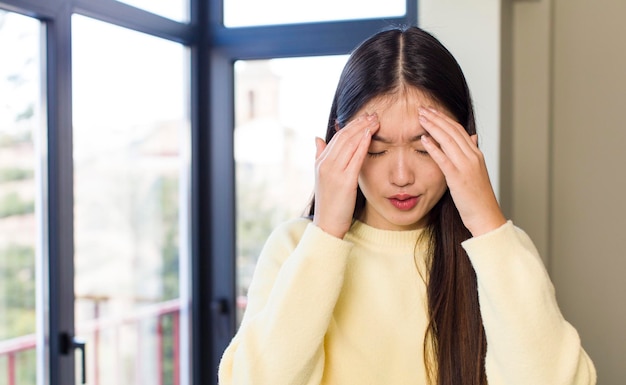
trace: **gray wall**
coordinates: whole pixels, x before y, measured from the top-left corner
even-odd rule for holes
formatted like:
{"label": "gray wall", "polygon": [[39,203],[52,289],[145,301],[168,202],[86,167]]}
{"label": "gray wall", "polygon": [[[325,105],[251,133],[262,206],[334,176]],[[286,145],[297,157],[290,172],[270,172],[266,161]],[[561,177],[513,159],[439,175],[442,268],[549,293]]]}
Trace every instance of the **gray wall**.
{"label": "gray wall", "polygon": [[559,303],[566,318],[579,330],[584,346],[596,364],[600,385],[626,385],[626,221],[626,0],[546,0],[512,1],[512,76],[509,91],[511,95],[511,130],[504,136],[510,138],[510,185],[500,186],[509,198],[510,215],[516,223],[528,231],[543,254],[556,287]]}
{"label": "gray wall", "polygon": [[626,258],[626,161],[626,0],[418,0],[420,25],[436,35],[455,55],[466,73],[474,98],[483,150],[501,203],[507,215],[530,234],[541,253],[554,283],[561,308],[567,320],[578,329],[584,346],[596,365],[600,385],[626,385]]}

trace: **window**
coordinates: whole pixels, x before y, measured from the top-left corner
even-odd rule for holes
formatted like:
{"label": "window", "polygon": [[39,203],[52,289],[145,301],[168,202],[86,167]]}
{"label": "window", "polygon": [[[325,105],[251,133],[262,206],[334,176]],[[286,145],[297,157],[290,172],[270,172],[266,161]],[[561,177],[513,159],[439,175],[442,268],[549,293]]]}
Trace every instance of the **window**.
{"label": "window", "polygon": [[406,2],[402,0],[392,0],[383,2],[375,0],[368,0],[357,2],[353,0],[319,0],[315,2],[298,2],[287,0],[224,0],[224,19],[226,27],[257,26],[279,24],[286,24],[340,20],[352,20],[404,16],[406,9]]}
{"label": "window", "polygon": [[[416,1],[388,1],[382,9],[356,1],[320,3],[298,15],[290,2],[246,2],[242,0],[110,1],[86,0],[0,0],[0,272],[7,277],[0,279],[0,383],[71,385],[81,383],[111,383],[214,384],[221,354],[235,332],[245,306],[247,286],[262,244],[274,225],[305,211],[313,185],[314,136],[323,136],[334,87],[347,54],[361,40],[389,24],[415,24],[417,19]],[[259,4],[264,9],[280,7],[284,12],[251,12]]]}
{"label": "window", "polygon": [[187,1],[183,0],[117,0],[122,2],[147,11],[172,19],[176,21],[185,22],[189,20],[189,5]]}
{"label": "window", "polygon": [[36,349],[37,339],[36,273],[37,255],[41,253],[38,229],[40,218],[40,205],[38,201],[38,152],[40,100],[39,80],[39,40],[40,26],[37,20],[0,10],[0,113],[0,383],[13,384],[35,384],[37,378]]}
{"label": "window", "polygon": [[181,244],[186,238],[178,220],[188,207],[183,199],[187,188],[183,173],[189,173],[187,163],[189,127],[187,106],[186,65],[188,61],[186,48],[179,44],[74,14],[72,19],[73,64],[73,127],[75,255],[74,261],[75,315],[77,336],[87,342],[87,378],[100,384],[176,383],[181,362],[176,344],[180,339],[180,304],[186,302],[181,293]]}
{"label": "window", "polygon": [[[246,303],[246,295],[261,248],[272,230],[281,222],[304,215],[313,191],[315,147],[314,136],[324,137],[335,86],[347,57],[343,55],[332,56],[239,61],[235,62],[235,125],[234,154],[236,163],[237,261],[237,321],[240,322]],[[309,76],[312,73],[322,73],[320,77]]]}

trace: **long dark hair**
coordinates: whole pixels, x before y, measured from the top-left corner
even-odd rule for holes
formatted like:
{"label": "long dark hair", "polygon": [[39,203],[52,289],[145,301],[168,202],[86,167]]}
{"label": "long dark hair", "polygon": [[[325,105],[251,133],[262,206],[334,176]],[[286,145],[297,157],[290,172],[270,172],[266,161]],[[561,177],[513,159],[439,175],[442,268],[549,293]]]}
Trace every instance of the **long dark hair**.
{"label": "long dark hair", "polygon": [[[475,272],[461,243],[471,236],[461,219],[457,209],[448,190],[429,214],[428,234],[430,246],[430,260],[427,281],[428,305],[430,322],[425,337],[425,364],[432,382],[436,378],[437,385],[483,385],[487,384],[484,364],[486,349],[486,340],[479,305]],[[341,75],[333,101],[327,127],[326,142],[330,141],[336,132],[336,124],[342,127],[367,103],[375,97],[392,94],[405,86],[415,87],[451,113],[470,135],[475,134],[475,119],[470,92],[460,66],[448,50],[432,35],[416,27],[389,29],[378,33],[366,40],[353,51]],[[361,216],[365,203],[365,197],[359,188],[353,218],[357,219]],[[315,196],[310,203],[310,217],[314,214]]]}

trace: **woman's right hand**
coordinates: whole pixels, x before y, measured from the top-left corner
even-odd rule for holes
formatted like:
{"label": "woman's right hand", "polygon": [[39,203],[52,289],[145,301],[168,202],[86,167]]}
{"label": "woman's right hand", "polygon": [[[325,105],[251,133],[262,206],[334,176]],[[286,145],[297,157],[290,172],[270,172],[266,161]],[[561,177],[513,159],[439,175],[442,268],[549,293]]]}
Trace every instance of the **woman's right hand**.
{"label": "woman's right hand", "polygon": [[368,115],[364,114],[357,117],[336,133],[327,145],[323,139],[316,137],[315,190],[314,224],[329,234],[342,239],[351,226],[356,199],[360,169],[367,154],[372,135],[379,129],[379,122],[376,114]]}

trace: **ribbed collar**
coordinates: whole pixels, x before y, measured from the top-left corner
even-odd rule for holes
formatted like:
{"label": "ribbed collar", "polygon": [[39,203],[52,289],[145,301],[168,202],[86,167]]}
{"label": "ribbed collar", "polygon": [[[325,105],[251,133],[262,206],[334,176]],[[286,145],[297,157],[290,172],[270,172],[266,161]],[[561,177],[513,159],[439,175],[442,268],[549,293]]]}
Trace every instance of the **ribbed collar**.
{"label": "ribbed collar", "polygon": [[403,248],[407,247],[411,249],[415,248],[418,237],[421,241],[420,244],[424,246],[425,237],[419,237],[424,233],[424,229],[400,231],[386,230],[378,229],[370,226],[358,220],[355,220],[350,229],[348,236],[358,242],[376,245],[380,247]]}

